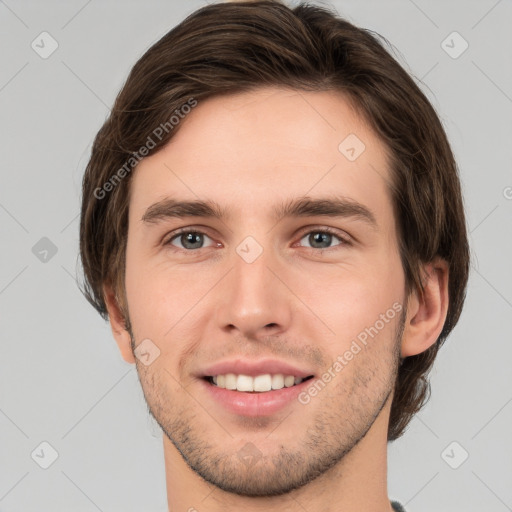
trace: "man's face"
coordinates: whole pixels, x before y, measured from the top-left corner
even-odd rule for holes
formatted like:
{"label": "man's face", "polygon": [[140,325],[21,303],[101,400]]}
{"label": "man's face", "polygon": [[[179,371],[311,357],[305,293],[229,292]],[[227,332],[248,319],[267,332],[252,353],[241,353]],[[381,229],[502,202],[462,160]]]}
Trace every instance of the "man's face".
{"label": "man's face", "polygon": [[[126,295],[135,346],[148,338],[161,353],[149,366],[137,361],[139,376],[149,408],[165,434],[194,471],[219,488],[242,495],[279,495],[301,486],[334,467],[377,424],[384,439],[399,355],[401,320],[405,309],[404,278],[398,251],[396,228],[388,186],[390,177],[384,146],[340,95],[330,92],[314,93],[267,88],[248,93],[213,98],[200,103],[182,122],[180,130],[164,149],[139,163],[131,184],[126,269]],[[344,214],[326,215],[326,203],[282,217],[278,209],[301,199],[357,202],[372,213],[375,223],[347,208]],[[165,200],[214,202],[226,214],[221,218],[192,215],[193,209],[181,209],[182,215],[168,217],[151,205]],[[281,376],[314,377],[293,387],[254,393],[220,388],[207,379],[215,376],[219,385],[283,385]],[[269,378],[216,377],[230,373]]]}

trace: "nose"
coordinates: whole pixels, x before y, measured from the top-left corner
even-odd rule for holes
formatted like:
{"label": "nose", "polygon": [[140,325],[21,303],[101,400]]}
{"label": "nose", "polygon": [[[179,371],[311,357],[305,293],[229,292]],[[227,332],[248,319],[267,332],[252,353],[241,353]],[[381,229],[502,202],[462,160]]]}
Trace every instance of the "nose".
{"label": "nose", "polygon": [[275,259],[271,256],[269,251],[264,250],[262,254],[254,261],[249,263],[236,253],[233,258],[233,268],[223,281],[222,287],[217,306],[217,319],[219,327],[229,334],[237,334],[247,339],[254,340],[260,339],[264,336],[280,334],[288,329],[291,321],[293,302],[293,296],[282,281],[286,282],[283,267],[279,267]]}

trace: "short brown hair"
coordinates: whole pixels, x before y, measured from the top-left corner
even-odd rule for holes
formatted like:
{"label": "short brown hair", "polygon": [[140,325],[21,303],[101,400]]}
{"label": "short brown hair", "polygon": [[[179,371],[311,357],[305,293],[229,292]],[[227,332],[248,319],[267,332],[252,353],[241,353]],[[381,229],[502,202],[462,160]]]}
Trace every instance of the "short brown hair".
{"label": "short brown hair", "polygon": [[[106,320],[108,316],[102,288],[104,284],[112,285],[123,312],[125,300],[124,281],[131,174],[125,164],[147,143],[149,135],[192,98],[199,102],[209,97],[242,92],[264,86],[279,86],[305,91],[342,91],[389,149],[392,180],[390,184],[407,295],[413,290],[423,293],[421,266],[440,256],[449,264],[449,303],[446,321],[437,342],[423,353],[405,358],[399,368],[389,422],[388,439],[393,440],[401,436],[412,417],[427,402],[430,389],[427,377],[439,348],[458,321],[464,303],[469,269],[469,252],[463,203],[457,167],[443,127],[434,109],[414,81],[378,40],[379,35],[355,26],[324,7],[303,4],[290,8],[277,1],[266,0],[249,3],[239,2],[208,5],[194,12],[157,42],[136,62],[116,100],[110,115],[97,134],[83,180],[80,232],[80,252],[85,278],[82,292]],[[147,154],[153,154],[166,145],[179,128],[179,123],[173,130],[169,129]]]}

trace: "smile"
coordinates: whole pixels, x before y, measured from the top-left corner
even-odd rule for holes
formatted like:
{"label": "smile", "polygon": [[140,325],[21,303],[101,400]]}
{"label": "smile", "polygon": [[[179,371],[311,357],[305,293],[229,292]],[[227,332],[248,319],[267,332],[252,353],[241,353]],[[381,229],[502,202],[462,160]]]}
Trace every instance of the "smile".
{"label": "smile", "polygon": [[211,384],[223,389],[234,390],[241,392],[249,392],[260,393],[292,387],[301,383],[313,377],[309,376],[305,378],[296,377],[292,375],[279,374],[263,374],[255,376],[240,374],[229,373],[206,377]]}

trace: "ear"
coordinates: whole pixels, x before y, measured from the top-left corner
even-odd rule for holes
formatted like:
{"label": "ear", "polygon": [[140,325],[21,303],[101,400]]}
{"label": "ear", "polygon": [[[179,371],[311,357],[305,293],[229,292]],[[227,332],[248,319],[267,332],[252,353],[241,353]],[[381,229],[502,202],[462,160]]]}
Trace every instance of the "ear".
{"label": "ear", "polygon": [[409,298],[406,323],[402,340],[401,353],[402,357],[416,355],[425,351],[436,342],[443,328],[447,315],[449,295],[448,290],[448,276],[449,270],[447,262],[443,259],[438,258],[424,267],[426,278],[424,282],[424,293],[422,298],[417,291],[412,292]]}
{"label": "ear", "polygon": [[125,361],[129,363],[135,363],[135,358],[131,346],[131,339],[130,334],[126,328],[124,316],[119,306],[118,301],[113,291],[111,286],[104,285],[103,290],[104,294],[104,298],[109,316],[109,320],[112,332],[122,356]]}

